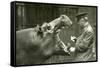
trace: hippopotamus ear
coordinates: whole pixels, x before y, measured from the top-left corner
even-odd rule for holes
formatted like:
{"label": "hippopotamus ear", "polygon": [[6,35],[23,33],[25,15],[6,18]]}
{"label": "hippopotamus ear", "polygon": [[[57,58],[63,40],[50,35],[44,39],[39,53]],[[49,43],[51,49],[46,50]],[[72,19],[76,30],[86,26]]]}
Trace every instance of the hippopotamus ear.
{"label": "hippopotamus ear", "polygon": [[42,24],[42,28],[43,27],[47,26],[47,22],[45,22]]}
{"label": "hippopotamus ear", "polygon": [[35,30],[38,31],[39,31],[39,27],[41,26],[37,25],[36,26]]}

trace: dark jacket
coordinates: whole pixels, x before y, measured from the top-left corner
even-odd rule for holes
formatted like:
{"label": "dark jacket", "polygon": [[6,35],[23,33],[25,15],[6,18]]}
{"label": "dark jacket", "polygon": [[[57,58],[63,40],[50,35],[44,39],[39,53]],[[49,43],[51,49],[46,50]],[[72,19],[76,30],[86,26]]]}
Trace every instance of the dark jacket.
{"label": "dark jacket", "polygon": [[94,32],[90,24],[88,23],[83,29],[82,34],[77,38],[75,46],[76,50],[75,51],[75,61],[92,61],[93,59],[93,57],[95,50],[94,46],[95,47],[94,33]]}

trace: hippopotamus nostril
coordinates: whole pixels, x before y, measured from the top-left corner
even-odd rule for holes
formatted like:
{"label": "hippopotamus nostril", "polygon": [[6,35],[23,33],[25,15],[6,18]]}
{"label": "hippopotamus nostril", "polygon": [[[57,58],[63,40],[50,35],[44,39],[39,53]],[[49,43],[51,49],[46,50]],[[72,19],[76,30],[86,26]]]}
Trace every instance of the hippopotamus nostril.
{"label": "hippopotamus nostril", "polygon": [[51,26],[47,26],[47,29],[50,30],[51,28]]}

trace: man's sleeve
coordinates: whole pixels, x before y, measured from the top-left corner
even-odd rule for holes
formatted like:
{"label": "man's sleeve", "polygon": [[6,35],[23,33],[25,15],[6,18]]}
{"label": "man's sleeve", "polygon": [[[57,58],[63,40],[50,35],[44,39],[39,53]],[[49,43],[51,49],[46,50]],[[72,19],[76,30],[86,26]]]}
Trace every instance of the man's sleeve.
{"label": "man's sleeve", "polygon": [[87,50],[91,44],[93,40],[93,33],[91,32],[85,32],[77,39],[75,49],[76,47],[76,51],[78,51],[83,52]]}

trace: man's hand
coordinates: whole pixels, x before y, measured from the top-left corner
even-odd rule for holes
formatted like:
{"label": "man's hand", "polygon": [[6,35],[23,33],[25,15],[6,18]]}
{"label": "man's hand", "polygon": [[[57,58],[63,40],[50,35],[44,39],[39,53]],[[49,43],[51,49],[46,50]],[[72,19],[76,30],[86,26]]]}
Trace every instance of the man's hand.
{"label": "man's hand", "polygon": [[75,52],[75,47],[70,47],[69,51],[70,49],[70,52]]}
{"label": "man's hand", "polygon": [[71,41],[75,42],[77,38],[75,36],[71,36]]}

